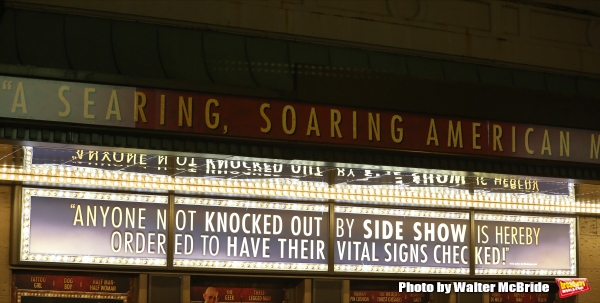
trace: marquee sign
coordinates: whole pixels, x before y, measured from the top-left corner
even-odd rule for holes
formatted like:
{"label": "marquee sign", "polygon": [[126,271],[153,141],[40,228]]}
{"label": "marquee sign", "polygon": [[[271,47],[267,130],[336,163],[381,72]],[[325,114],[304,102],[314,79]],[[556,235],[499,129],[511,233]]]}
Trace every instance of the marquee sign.
{"label": "marquee sign", "polygon": [[260,270],[327,271],[328,267],[329,208],[327,205],[292,203],[176,197],[175,209],[176,213],[176,230],[182,237],[175,236],[175,266],[184,267],[250,269]]}
{"label": "marquee sign", "polygon": [[252,179],[256,180],[265,179],[286,179],[307,182],[327,182],[330,170],[326,167],[283,163],[275,161],[270,162],[230,157],[229,159],[185,156],[174,156],[118,151],[102,151],[90,149],[61,149],[37,147],[25,147],[26,152],[24,159],[26,167],[42,169],[54,167],[91,168],[104,171],[122,173],[134,173],[152,176],[172,176],[180,178],[205,178],[243,180]]}
{"label": "marquee sign", "polygon": [[589,163],[599,163],[600,149],[600,133],[593,131],[482,120],[457,118],[328,105],[321,105],[280,100],[249,98],[235,96],[69,82],[1,76],[0,81],[5,89],[0,90],[0,117],[122,127],[129,128],[167,131],[236,138],[248,138],[264,140],[293,141],[409,151],[537,159]]}
{"label": "marquee sign", "polygon": [[91,168],[108,172],[131,173],[153,176],[166,176],[171,175],[177,178],[204,178],[228,180],[292,180],[302,182],[314,182],[326,184],[330,179],[336,187],[342,188],[379,186],[384,187],[447,188],[458,190],[473,190],[494,193],[542,193],[548,195],[557,195],[568,196],[572,195],[572,186],[569,182],[528,177],[472,177],[459,174],[414,173],[398,168],[393,170],[328,167],[315,165],[283,163],[286,161],[257,161],[252,159],[232,157],[225,159],[203,157],[175,156],[128,152],[85,149],[62,149],[38,147],[25,147],[24,166],[31,169],[68,168]]}
{"label": "marquee sign", "polygon": [[[475,226],[471,226],[473,212],[364,207],[335,205],[330,210],[331,203],[286,202],[273,200],[247,200],[227,198],[174,196],[172,214],[166,196],[159,195],[26,187],[22,189],[20,216],[19,260],[23,263],[93,264],[107,266],[140,266],[167,267],[167,255],[173,255],[173,267],[181,268],[343,273],[354,272],[377,274],[553,276],[576,276],[576,218],[560,217],[474,213]],[[470,271],[474,261],[475,272]],[[173,243],[171,251],[167,243]]]}
{"label": "marquee sign", "polygon": [[143,194],[129,194],[56,189],[23,188],[22,203],[20,260],[26,262],[39,262],[136,266],[166,266],[167,230],[167,197]]}
{"label": "marquee sign", "polygon": [[134,302],[135,295],[133,278],[120,275],[83,275],[61,274],[57,275],[29,273],[16,273],[12,275],[13,298],[13,302],[29,302],[33,303],[54,302],[66,299],[75,301],[78,300],[87,302],[110,303],[121,303]]}
{"label": "marquee sign", "polygon": [[576,276],[576,237],[575,218],[535,216],[508,215],[504,214],[489,214],[475,213],[476,242],[475,246],[476,254],[475,266],[477,275],[531,275]]}
{"label": "marquee sign", "polygon": [[335,259],[335,271],[346,272],[373,272],[393,274],[404,273],[427,274],[455,274],[468,275],[470,260],[470,228],[469,213],[461,212],[428,211],[420,210],[371,208],[343,206],[335,206],[335,245],[334,249]]}

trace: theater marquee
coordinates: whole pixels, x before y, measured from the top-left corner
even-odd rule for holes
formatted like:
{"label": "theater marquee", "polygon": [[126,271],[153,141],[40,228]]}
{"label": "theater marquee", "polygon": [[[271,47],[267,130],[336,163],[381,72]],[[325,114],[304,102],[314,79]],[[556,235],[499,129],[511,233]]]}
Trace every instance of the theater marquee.
{"label": "theater marquee", "polygon": [[575,218],[559,217],[475,213],[476,248],[475,275],[532,275],[555,276],[576,276],[576,231]]}
{"label": "theater marquee", "polygon": [[102,266],[148,266],[167,269],[175,268],[225,270],[235,270],[347,273],[481,276],[486,275],[535,276],[557,276],[572,277],[577,275],[576,240],[576,218],[568,217],[481,213],[473,211],[426,210],[422,209],[352,206],[327,203],[268,200],[199,196],[161,195],[25,187],[21,193],[20,217],[19,262],[26,263],[92,264]]}
{"label": "theater marquee", "polygon": [[112,193],[75,190],[24,188],[22,192],[20,260],[26,262],[38,262],[138,266],[166,266],[167,254],[167,197],[157,195]]}

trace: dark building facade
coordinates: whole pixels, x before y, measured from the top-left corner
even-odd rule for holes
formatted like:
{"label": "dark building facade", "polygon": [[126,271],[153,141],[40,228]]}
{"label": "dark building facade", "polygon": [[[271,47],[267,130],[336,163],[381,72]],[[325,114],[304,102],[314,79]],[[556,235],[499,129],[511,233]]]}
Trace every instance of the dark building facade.
{"label": "dark building facade", "polygon": [[[79,299],[115,302],[357,302],[594,302],[593,292],[560,300],[554,278],[588,278],[592,285],[600,280],[597,230],[600,130],[596,117],[600,95],[600,7],[590,1],[308,1],[282,0],[278,1],[160,1],[142,2],[3,1],[0,22],[0,116],[2,201],[1,301],[6,302],[74,302]],[[484,283],[470,293],[452,282]],[[524,281],[530,290],[507,288]],[[399,281],[407,288],[398,293]]]}

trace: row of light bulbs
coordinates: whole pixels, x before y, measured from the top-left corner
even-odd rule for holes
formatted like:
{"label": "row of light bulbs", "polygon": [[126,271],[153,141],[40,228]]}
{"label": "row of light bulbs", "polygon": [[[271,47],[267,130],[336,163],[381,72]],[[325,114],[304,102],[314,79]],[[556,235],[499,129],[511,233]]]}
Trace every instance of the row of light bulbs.
{"label": "row of light bulbs", "polygon": [[38,291],[34,290],[28,290],[26,291],[20,291],[16,294],[18,295],[17,302],[21,303],[21,297],[42,297],[65,298],[92,299],[98,299],[121,300],[126,303],[128,298],[127,294],[109,294],[93,292],[60,292],[41,290]]}
{"label": "row of light bulbs", "polygon": [[262,202],[238,200],[206,199],[187,197],[175,197],[175,204],[185,204],[215,206],[250,208],[263,209],[275,209],[303,211],[326,212],[330,209],[328,205],[307,204],[295,203],[273,202]]}
{"label": "row of light bulbs", "polygon": [[274,270],[296,270],[319,271],[328,271],[328,264],[302,263],[295,263],[273,262],[257,262],[235,261],[204,260],[196,260],[174,259],[173,265],[177,267],[190,267],[213,268],[251,269]]}
{"label": "row of light bulbs", "polygon": [[344,213],[369,214],[399,216],[421,217],[442,218],[457,219],[461,219],[465,220],[469,219],[469,213],[465,212],[441,212],[437,211],[415,210],[392,209],[386,208],[370,208],[366,207],[344,206],[335,206],[335,212]]}
{"label": "row of light bulbs", "polygon": [[335,265],[335,271],[344,272],[369,272],[392,273],[402,273],[425,274],[445,274],[468,275],[471,269],[467,268],[452,268],[430,267],[406,266],[385,266],[363,265],[354,265],[351,264],[347,265]]}
{"label": "row of light bulbs", "polygon": [[114,265],[151,266],[166,266],[166,258],[128,258],[114,257],[92,256],[61,255],[35,254],[23,253],[21,257],[21,261],[49,262],[64,263],[96,264]]}
{"label": "row of light bulbs", "polygon": [[524,275],[553,276],[557,277],[564,276],[575,276],[575,270],[574,268],[570,270],[537,270],[515,269],[476,269],[475,271],[476,275]]}
{"label": "row of light bulbs", "polygon": [[[402,189],[380,189],[371,194],[372,189],[363,189],[361,193],[344,192],[341,187],[327,187],[321,183],[306,182],[288,179],[287,182],[247,181],[219,180],[204,178],[180,178],[148,176],[122,177],[102,179],[92,173],[86,173],[87,176],[68,176],[75,173],[71,172],[65,176],[60,176],[59,170],[38,170],[9,168],[3,167],[0,171],[0,180],[16,181],[54,186],[70,185],[128,190],[132,189],[165,191],[169,190],[195,194],[198,193],[224,195],[252,196],[273,198],[278,197],[286,199],[301,199],[317,201],[331,200],[345,202],[430,207],[491,209],[501,210],[535,212],[580,213],[600,214],[600,204],[588,202],[575,202],[572,196],[563,196],[539,194],[520,195],[477,192],[472,196],[466,190],[442,188],[403,187]],[[121,176],[137,174],[131,173],[122,173]],[[86,170],[97,171],[97,169],[84,168]]]}
{"label": "row of light bulbs", "polygon": [[155,191],[176,191],[184,193],[235,196],[254,196],[262,198],[279,198],[299,200],[324,201],[332,200],[342,202],[427,207],[466,208],[535,212],[578,213],[600,213],[600,204],[574,201],[572,184],[570,188],[571,195],[549,195],[541,193],[518,194],[510,193],[491,193],[479,190],[469,194],[468,190],[443,187],[411,187],[403,185],[354,185],[342,184],[330,185],[324,182],[307,182],[291,179],[242,180],[155,175],[118,171],[109,171],[96,168],[54,165],[42,165],[32,164],[33,148],[25,147],[25,168],[5,167],[0,168],[0,179],[53,186],[68,185],[128,190],[133,189]]}

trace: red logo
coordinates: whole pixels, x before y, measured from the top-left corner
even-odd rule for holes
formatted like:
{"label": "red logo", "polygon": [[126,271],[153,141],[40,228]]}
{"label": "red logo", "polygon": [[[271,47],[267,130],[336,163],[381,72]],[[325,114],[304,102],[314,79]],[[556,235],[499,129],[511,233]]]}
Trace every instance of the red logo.
{"label": "red logo", "polygon": [[556,282],[559,288],[559,294],[560,298],[564,298],[576,295],[585,292],[589,291],[591,289],[589,284],[587,278],[556,278]]}

